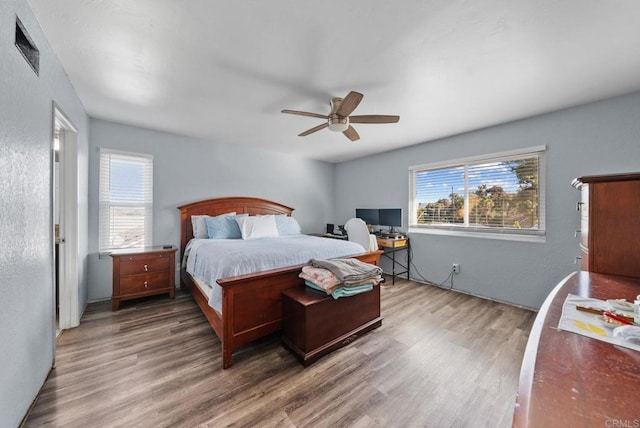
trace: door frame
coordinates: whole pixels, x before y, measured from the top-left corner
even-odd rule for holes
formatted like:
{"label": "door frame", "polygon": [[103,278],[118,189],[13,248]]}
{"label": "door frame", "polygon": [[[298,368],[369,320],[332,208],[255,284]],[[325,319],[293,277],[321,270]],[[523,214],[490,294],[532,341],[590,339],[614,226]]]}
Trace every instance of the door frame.
{"label": "door frame", "polygon": [[[52,265],[53,293],[55,293],[55,271],[56,267],[55,252],[55,215],[53,211],[55,207],[55,160],[54,145],[55,133],[60,129],[59,140],[60,144],[59,159],[59,166],[60,218],[59,234],[60,240],[59,248],[61,264],[58,268],[59,272],[58,302],[59,306],[58,325],[61,330],[78,326],[80,321],[79,294],[79,277],[78,260],[79,256],[78,201],[78,133],[77,128],[57,104],[53,101],[53,107],[51,149],[51,225]],[[55,325],[55,295],[53,300],[54,310],[54,327]],[[56,338],[54,334],[54,347]]]}

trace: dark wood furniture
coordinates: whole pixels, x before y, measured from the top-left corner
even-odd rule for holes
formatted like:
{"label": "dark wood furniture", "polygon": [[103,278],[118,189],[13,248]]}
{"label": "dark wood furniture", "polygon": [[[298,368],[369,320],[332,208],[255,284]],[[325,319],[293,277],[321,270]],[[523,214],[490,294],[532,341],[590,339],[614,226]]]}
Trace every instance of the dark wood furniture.
{"label": "dark wood furniture", "polygon": [[[185,269],[181,269],[181,285],[189,290],[221,342],[223,369],[232,366],[232,354],[235,349],[259,338],[280,330],[282,326],[282,291],[296,287],[304,287],[304,281],[298,276],[303,265],[299,265],[256,273],[221,279],[217,281],[222,290],[222,315],[208,305],[208,297],[201,292]],[[291,215],[293,208],[274,202],[258,198],[246,197],[229,197],[204,200],[180,206],[181,216],[181,254],[184,254],[185,247],[193,235],[191,215],[218,215],[230,212],[245,213],[251,215],[280,214]],[[377,251],[357,256],[358,260],[378,265],[381,251]]]}
{"label": "dark wood furniture", "polygon": [[632,301],[640,292],[640,282],[636,279],[586,272],[577,272],[570,275],[557,285],[544,302],[533,325],[523,359],[513,421],[513,427],[540,427],[627,426],[640,418],[640,352],[617,346],[574,333],[556,329],[562,313],[562,306],[568,294],[600,299],[625,298]]}
{"label": "dark wood furniture", "polygon": [[640,173],[587,176],[575,179],[572,185],[581,191],[581,199],[576,208],[581,212],[580,243],[581,272],[571,274],[560,283],[546,299],[534,323],[523,360],[513,422],[515,427],[536,426],[554,426],[560,423],[564,426],[622,426],[637,423],[640,413],[640,353],[574,333],[557,330],[564,302],[568,294],[601,299],[623,298],[633,301],[640,292],[640,234]]}
{"label": "dark wood furniture", "polygon": [[141,249],[116,250],[110,254],[113,260],[113,273],[112,310],[118,310],[121,301],[153,295],[168,293],[171,298],[175,298],[175,256],[176,248],[149,247]]}
{"label": "dark wood furniture", "polygon": [[[377,246],[383,250],[382,256],[387,257],[392,262],[392,285],[395,285],[395,280],[397,275],[407,274],[407,279],[410,279],[410,272],[411,258],[410,241],[408,237],[403,238],[401,239],[377,237]],[[396,259],[396,252],[407,250],[407,264],[405,265]],[[396,273],[396,266],[400,266],[403,270]]]}
{"label": "dark wood furniture", "polygon": [[282,343],[287,348],[297,357],[304,366],[308,366],[322,356],[334,350],[351,343],[356,337],[380,326],[383,319],[380,315],[380,286],[375,286],[371,291],[348,297],[336,299],[321,292],[305,287],[299,287],[283,291],[283,332]]}
{"label": "dark wood furniture", "polygon": [[640,173],[620,174],[589,176],[577,178],[572,184],[581,191],[582,195],[578,208],[581,213],[581,239],[580,246],[581,268],[586,271],[640,278]]}

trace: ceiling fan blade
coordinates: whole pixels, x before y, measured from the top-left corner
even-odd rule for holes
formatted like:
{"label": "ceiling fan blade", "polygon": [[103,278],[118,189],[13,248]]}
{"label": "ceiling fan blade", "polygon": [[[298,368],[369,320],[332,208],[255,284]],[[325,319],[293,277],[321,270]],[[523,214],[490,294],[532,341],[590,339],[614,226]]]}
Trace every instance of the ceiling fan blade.
{"label": "ceiling fan blade", "polygon": [[349,123],[365,123],[374,124],[395,123],[399,121],[399,116],[387,115],[361,115],[357,116],[349,116]]}
{"label": "ceiling fan blade", "polygon": [[359,104],[363,98],[363,94],[353,91],[352,91],[343,99],[339,108],[336,112],[337,115],[343,117],[349,116],[355,109]]}
{"label": "ceiling fan blade", "polygon": [[297,135],[300,136],[305,136],[318,131],[327,127],[328,127],[328,123],[324,123],[322,124],[317,126],[301,133]]}
{"label": "ceiling fan blade", "polygon": [[346,129],[348,130],[343,131],[343,134],[348,137],[351,141],[356,141],[360,139],[360,137],[356,130],[351,126],[350,126]]}
{"label": "ceiling fan blade", "polygon": [[315,113],[299,111],[285,109],[285,110],[280,111],[283,113],[299,115],[312,117],[324,119],[330,118],[326,115],[319,114]]}

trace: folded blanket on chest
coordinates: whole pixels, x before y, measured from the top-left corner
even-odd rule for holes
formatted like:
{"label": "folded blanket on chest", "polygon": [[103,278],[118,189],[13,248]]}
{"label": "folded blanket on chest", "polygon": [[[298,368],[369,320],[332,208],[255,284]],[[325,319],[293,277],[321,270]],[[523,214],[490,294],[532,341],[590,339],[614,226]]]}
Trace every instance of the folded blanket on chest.
{"label": "folded blanket on chest", "polygon": [[356,287],[364,284],[377,285],[384,280],[378,275],[358,281],[352,281],[347,284],[341,283],[333,272],[327,269],[310,266],[304,266],[299,275],[300,278],[305,279],[305,281],[313,283],[328,294],[332,294],[338,287]]}
{"label": "folded blanket on chest", "polygon": [[347,259],[333,259],[329,260],[319,259],[312,259],[310,264],[314,267],[324,268],[332,272],[336,276],[338,280],[346,285],[350,283],[360,282],[364,280],[376,277],[382,274],[382,269],[377,266],[360,261],[356,259],[349,258]]}
{"label": "folded blanket on chest", "polygon": [[[338,287],[330,293],[326,293],[337,299],[343,297],[347,297],[370,291],[373,289],[374,285],[372,284],[365,284],[357,286],[349,287]],[[309,287],[319,291],[327,291],[320,287],[316,284],[310,281],[305,281],[306,285]]]}

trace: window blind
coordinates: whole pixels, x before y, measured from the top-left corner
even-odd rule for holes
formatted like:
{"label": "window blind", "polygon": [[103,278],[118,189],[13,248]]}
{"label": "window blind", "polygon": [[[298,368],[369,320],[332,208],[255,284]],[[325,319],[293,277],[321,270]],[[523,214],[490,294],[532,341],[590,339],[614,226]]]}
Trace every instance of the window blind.
{"label": "window blind", "polygon": [[149,155],[130,153],[101,149],[100,154],[99,226],[99,249],[101,253],[123,248],[137,248],[152,245],[153,186],[153,157]]}
{"label": "window blind", "polygon": [[535,152],[521,153],[516,155],[487,157],[443,164],[432,167],[427,166],[410,168],[412,191],[410,222],[412,226],[450,228],[508,233],[537,234],[544,233],[545,198],[542,183],[543,176],[542,161],[544,152],[540,150]]}

